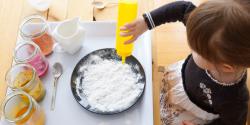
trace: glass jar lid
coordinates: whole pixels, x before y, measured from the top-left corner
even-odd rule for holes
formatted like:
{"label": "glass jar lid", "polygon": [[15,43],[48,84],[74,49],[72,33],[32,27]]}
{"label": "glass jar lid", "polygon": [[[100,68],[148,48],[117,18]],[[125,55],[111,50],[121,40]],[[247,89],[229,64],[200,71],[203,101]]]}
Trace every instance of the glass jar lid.
{"label": "glass jar lid", "polygon": [[46,30],[48,26],[46,21],[42,16],[38,15],[33,15],[26,17],[21,24],[20,29],[20,35],[24,38],[32,38],[37,37],[43,34]]}
{"label": "glass jar lid", "polygon": [[[33,101],[31,96],[24,92],[20,90],[17,90],[8,95],[7,96],[4,100],[1,107],[2,109],[2,115],[4,118],[6,120],[11,123],[16,123],[26,118],[31,112],[33,108]],[[21,109],[23,108],[27,109],[25,110]],[[20,109],[22,110],[18,110],[18,108]],[[17,114],[15,113],[17,110]]]}
{"label": "glass jar lid", "polygon": [[[13,66],[6,72],[5,76],[5,80],[7,84],[10,88],[14,90],[15,89],[24,89],[31,86],[36,77],[37,74],[36,73],[35,68],[28,64],[24,64],[20,63],[21,64],[17,64]],[[23,71],[28,72],[31,74],[32,74],[31,79],[29,81],[25,81],[25,84],[21,85],[16,85],[17,83],[16,84],[17,77],[20,77],[20,73],[25,72]],[[27,77],[23,76],[21,77],[26,77],[24,78],[17,78],[20,80],[27,80],[25,79]]]}
{"label": "glass jar lid", "polygon": [[14,58],[15,62],[20,63],[25,63],[34,57],[40,50],[39,46],[34,43],[30,41],[25,41],[17,45],[16,49],[15,47]]}

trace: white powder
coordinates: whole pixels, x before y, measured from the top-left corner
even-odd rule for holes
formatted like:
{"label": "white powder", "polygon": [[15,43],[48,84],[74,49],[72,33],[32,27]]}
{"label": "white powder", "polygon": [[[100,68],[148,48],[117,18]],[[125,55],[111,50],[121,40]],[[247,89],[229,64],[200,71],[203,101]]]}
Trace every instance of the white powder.
{"label": "white powder", "polygon": [[83,83],[82,87],[86,96],[87,96],[87,100],[91,106],[91,108],[96,110],[108,112],[116,111],[120,111],[125,109],[132,105],[143,91],[144,85],[143,83],[138,83],[138,81],[141,77],[140,75],[133,72],[131,66],[127,64],[123,64],[119,61],[109,60],[104,60],[97,56],[91,56],[89,60],[94,60],[84,65],[80,68],[80,72],[84,71],[84,76]]}

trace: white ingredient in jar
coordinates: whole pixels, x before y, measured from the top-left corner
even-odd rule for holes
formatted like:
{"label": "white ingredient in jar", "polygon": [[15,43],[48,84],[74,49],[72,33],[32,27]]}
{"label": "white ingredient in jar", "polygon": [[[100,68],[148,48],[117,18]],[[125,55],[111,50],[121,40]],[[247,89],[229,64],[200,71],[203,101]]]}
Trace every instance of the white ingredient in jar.
{"label": "white ingredient in jar", "polygon": [[105,59],[105,61],[98,56],[94,55],[89,58],[90,62],[81,66],[79,73],[84,71],[82,88],[84,93],[87,98],[88,103],[90,104],[92,109],[109,112],[116,111],[120,111],[125,109],[132,105],[136,100],[141,93],[143,92],[144,84],[139,82],[142,76],[132,71],[132,67],[127,64],[122,64],[121,61],[109,60]]}

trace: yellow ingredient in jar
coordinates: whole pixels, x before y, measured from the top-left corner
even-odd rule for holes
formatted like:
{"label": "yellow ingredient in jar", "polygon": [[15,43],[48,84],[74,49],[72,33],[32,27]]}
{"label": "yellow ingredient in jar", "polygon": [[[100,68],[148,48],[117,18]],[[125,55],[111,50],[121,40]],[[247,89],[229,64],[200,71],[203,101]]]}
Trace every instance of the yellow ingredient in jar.
{"label": "yellow ingredient in jar", "polygon": [[39,102],[40,101],[42,100],[45,95],[45,90],[42,82],[36,75],[34,79],[33,80],[33,75],[34,75],[32,71],[33,70],[25,70],[21,72],[16,76],[16,78],[14,82],[14,86],[17,88],[19,88],[31,95],[35,100]]}

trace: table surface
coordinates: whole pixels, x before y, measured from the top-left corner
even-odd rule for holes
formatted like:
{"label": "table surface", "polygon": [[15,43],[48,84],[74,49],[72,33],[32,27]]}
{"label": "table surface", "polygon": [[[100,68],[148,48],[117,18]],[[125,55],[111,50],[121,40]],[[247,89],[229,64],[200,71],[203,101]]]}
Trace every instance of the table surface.
{"label": "table surface", "polygon": [[[44,16],[49,21],[59,21],[78,16],[83,20],[92,21],[116,20],[118,10],[116,5],[110,5],[103,10],[98,10],[91,5],[93,0],[52,0],[52,4],[48,10],[44,12],[40,12],[35,10],[28,4],[27,0],[0,0],[0,39],[1,37],[0,46],[0,104],[5,96],[6,90],[6,84],[4,78],[6,72],[11,65],[13,52],[17,38],[19,24],[23,19],[25,17],[32,14],[40,14]],[[159,90],[161,74],[157,72],[158,66],[162,66],[170,64],[186,57],[190,51],[187,46],[185,28],[181,23],[170,24],[161,26],[155,29],[153,33],[152,40],[153,75],[154,109],[154,125],[160,125],[159,112]],[[143,13],[147,11],[151,10],[164,4],[175,1],[176,0],[139,0],[139,16]],[[206,0],[190,0],[197,5]],[[118,0],[102,0],[107,2],[115,2]],[[101,0],[95,0],[100,2]]]}

